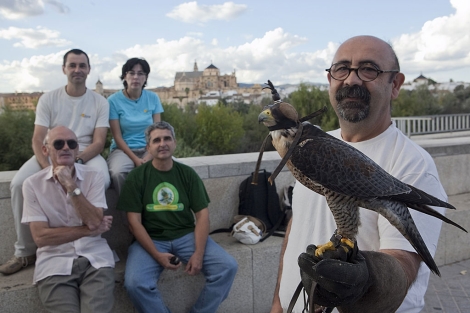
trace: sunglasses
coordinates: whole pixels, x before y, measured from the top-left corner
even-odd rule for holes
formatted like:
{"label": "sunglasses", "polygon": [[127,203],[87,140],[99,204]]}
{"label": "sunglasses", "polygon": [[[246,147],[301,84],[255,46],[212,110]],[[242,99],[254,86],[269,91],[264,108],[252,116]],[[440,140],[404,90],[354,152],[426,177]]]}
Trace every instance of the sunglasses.
{"label": "sunglasses", "polygon": [[55,140],[53,143],[53,147],[57,150],[61,150],[65,145],[66,142],[68,146],[68,147],[73,150],[73,149],[77,148],[78,144],[78,142],[77,141],[72,139],[66,140],[58,139],[60,140]]}

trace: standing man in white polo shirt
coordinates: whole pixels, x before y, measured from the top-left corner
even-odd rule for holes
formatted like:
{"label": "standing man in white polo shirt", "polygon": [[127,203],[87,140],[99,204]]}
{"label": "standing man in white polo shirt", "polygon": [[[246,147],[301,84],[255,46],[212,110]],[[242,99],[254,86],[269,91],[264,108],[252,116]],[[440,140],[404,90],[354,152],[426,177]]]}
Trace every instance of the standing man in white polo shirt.
{"label": "standing man in white polo shirt", "polygon": [[10,186],[11,192],[11,202],[17,236],[14,256],[0,267],[0,273],[7,275],[15,273],[29,265],[34,264],[35,260],[36,246],[31,236],[29,227],[21,224],[23,209],[23,203],[22,186],[25,179],[33,174],[50,165],[48,157],[42,154],[42,146],[48,130],[60,125],[65,125],[77,135],[79,146],[79,151],[75,161],[80,164],[86,164],[103,173],[105,188],[109,188],[110,180],[106,161],[100,155],[104,147],[109,126],[109,105],[104,97],[86,88],[86,79],[90,71],[89,57],[86,53],[78,49],[72,49],[64,55],[62,69],[68,80],[67,85],[42,95],[37,104],[35,126],[32,141],[34,156],[23,165],[13,179]]}
{"label": "standing man in white polo shirt", "polygon": [[57,126],[47,134],[42,148],[43,154],[49,157],[52,165],[27,178],[23,184],[24,208],[22,222],[29,225],[35,242],[38,246],[36,267],[34,273],[34,282],[38,287],[39,297],[48,312],[111,312],[113,307],[114,275],[114,260],[112,252],[105,239],[101,238],[101,234],[109,230],[112,223],[112,216],[103,216],[103,210],[107,208],[105,194],[103,174],[90,167],[74,163],[78,152],[77,136],[65,126]]}

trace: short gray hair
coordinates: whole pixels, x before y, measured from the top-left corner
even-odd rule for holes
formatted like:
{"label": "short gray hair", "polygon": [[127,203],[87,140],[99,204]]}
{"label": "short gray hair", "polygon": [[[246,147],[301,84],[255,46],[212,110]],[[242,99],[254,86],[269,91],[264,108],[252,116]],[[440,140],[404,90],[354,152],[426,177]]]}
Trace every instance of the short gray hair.
{"label": "short gray hair", "polygon": [[146,143],[149,144],[150,142],[150,134],[153,130],[158,129],[166,129],[170,131],[172,136],[174,140],[176,139],[175,134],[175,132],[173,126],[168,123],[164,121],[159,121],[161,122],[156,122],[149,126],[147,128],[145,131],[145,135]]}

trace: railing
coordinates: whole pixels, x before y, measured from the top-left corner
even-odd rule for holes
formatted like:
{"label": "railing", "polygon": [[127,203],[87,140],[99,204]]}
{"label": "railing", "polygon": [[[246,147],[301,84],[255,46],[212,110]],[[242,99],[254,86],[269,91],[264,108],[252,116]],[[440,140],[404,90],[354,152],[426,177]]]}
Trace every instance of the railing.
{"label": "railing", "polygon": [[392,119],[400,130],[408,136],[415,135],[448,132],[470,130],[470,114],[449,114],[447,115],[435,115],[431,116],[409,117],[392,117]]}

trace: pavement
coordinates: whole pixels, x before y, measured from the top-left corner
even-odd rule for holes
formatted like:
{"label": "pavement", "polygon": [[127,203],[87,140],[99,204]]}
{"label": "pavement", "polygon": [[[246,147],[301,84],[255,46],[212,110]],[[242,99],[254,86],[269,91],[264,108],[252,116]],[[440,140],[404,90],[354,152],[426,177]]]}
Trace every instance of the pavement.
{"label": "pavement", "polygon": [[428,289],[425,295],[425,306],[421,313],[470,313],[470,259],[438,267],[441,273],[441,277],[431,273]]}

